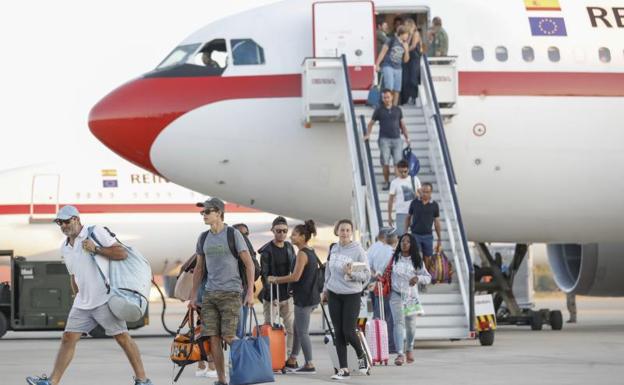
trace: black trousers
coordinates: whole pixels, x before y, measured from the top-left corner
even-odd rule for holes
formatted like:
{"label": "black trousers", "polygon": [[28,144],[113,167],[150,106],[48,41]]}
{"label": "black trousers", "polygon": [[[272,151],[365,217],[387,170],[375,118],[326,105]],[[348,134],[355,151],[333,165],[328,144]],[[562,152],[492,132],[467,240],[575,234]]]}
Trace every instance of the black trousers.
{"label": "black trousers", "polygon": [[337,294],[329,291],[328,302],[329,311],[336,339],[335,343],[340,366],[340,368],[348,368],[347,353],[347,344],[350,344],[355,350],[358,358],[364,358],[364,352],[360,342],[356,333],[357,322],[360,306],[361,293],[349,294]]}

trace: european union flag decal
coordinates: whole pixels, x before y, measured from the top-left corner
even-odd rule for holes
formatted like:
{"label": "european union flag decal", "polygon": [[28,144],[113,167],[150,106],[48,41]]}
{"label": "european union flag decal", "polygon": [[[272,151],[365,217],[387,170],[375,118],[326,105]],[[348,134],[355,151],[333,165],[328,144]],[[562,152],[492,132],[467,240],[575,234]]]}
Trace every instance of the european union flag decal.
{"label": "european union flag decal", "polygon": [[111,180],[103,180],[103,188],[117,188],[118,186],[118,181],[115,179]]}
{"label": "european union flag decal", "polygon": [[567,36],[567,32],[565,24],[564,18],[556,17],[530,17],[529,19],[531,28],[532,36]]}

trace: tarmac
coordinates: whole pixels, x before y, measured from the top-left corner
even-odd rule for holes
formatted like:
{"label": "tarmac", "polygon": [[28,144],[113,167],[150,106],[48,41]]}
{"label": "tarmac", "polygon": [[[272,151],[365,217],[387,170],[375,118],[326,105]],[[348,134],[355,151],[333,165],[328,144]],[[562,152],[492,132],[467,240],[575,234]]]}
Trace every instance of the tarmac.
{"label": "tarmac", "polygon": [[[577,324],[565,324],[562,331],[553,331],[546,325],[542,331],[531,331],[528,327],[500,326],[496,332],[494,346],[481,347],[477,340],[426,342],[418,342],[415,352],[416,363],[405,366],[374,367],[371,376],[355,376],[341,383],[352,384],[425,384],[430,385],[455,384],[591,384],[624,384],[624,298],[600,298],[578,297],[579,318]],[[25,376],[50,373],[62,332],[9,332],[0,341],[0,385],[25,384]],[[74,359],[60,384],[73,385],[88,385],[132,384],[132,372],[124,354],[113,340],[85,337],[78,345]],[[131,332],[139,345],[148,375],[156,385],[172,383],[173,366],[168,356],[171,337],[164,334],[160,319],[161,304],[153,303],[150,309],[150,326]],[[322,336],[313,336],[314,362],[317,368],[317,375],[276,375],[276,384],[310,384],[335,382],[330,379],[333,370]],[[183,304],[168,299],[166,322],[169,328],[175,329],[185,309]],[[536,298],[536,307],[562,309],[566,319],[565,296],[559,294]],[[177,384],[212,384],[213,379],[194,377],[195,367],[186,368]],[[321,331],[320,312],[316,311],[311,329]]]}

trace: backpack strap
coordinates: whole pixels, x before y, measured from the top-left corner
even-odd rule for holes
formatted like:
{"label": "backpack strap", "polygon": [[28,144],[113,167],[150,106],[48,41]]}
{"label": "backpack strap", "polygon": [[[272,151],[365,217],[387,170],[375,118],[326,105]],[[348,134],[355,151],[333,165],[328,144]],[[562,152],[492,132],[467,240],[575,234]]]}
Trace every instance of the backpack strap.
{"label": "backpack strap", "polygon": [[[95,253],[89,253],[102,279],[103,280],[107,290],[107,294],[110,294],[110,284],[103,273],[97,262],[95,258]],[[94,230],[95,226],[91,226],[87,228],[87,237],[92,239],[98,246],[103,247],[101,243],[97,238],[94,233]],[[110,258],[109,260],[109,267],[110,265]]]}

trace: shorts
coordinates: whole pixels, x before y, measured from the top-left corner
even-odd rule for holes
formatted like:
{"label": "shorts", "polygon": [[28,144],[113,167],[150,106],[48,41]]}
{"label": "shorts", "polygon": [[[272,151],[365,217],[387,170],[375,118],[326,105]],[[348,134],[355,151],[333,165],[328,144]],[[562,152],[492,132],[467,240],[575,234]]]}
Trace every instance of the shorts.
{"label": "shorts", "polygon": [[416,240],[421,251],[423,256],[432,256],[433,254],[433,234],[425,235],[413,234],[416,239]]}
{"label": "shorts", "polygon": [[125,321],[118,318],[111,312],[107,303],[93,309],[86,310],[72,307],[68,317],[65,329],[65,332],[71,332],[88,333],[99,325],[105,330],[106,335],[111,336],[115,336],[128,331],[127,326]]}
{"label": "shorts", "polygon": [[212,336],[231,337],[236,335],[240,314],[240,309],[242,304],[241,297],[241,293],[229,291],[205,291],[202,301],[201,314],[202,327],[201,336]]}
{"label": "shorts", "polygon": [[400,92],[402,87],[402,68],[396,69],[391,66],[386,65],[381,67],[383,78],[383,88],[391,90],[394,92]]}
{"label": "shorts", "polygon": [[403,158],[402,153],[402,148],[403,142],[402,138],[386,138],[380,137],[378,141],[378,145],[380,150],[380,158],[382,166],[391,165],[396,165]]}

